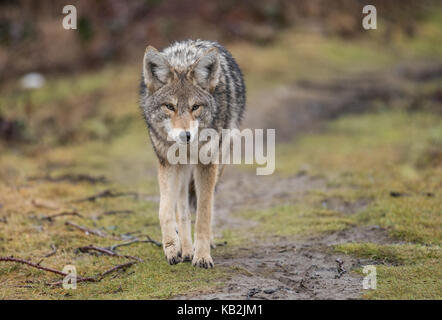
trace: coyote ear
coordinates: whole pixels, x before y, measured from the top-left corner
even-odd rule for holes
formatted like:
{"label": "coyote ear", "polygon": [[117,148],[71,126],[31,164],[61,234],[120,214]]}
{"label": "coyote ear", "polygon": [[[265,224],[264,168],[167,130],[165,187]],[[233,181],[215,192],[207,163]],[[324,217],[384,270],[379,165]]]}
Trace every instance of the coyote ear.
{"label": "coyote ear", "polygon": [[196,82],[203,88],[211,92],[213,92],[219,81],[221,68],[220,66],[219,55],[217,48],[212,48],[205,53],[191,68],[191,74]]}
{"label": "coyote ear", "polygon": [[143,60],[143,71],[144,81],[151,94],[157,90],[168,82],[172,75],[171,69],[169,64],[165,56],[152,46],[148,46],[146,49]]}

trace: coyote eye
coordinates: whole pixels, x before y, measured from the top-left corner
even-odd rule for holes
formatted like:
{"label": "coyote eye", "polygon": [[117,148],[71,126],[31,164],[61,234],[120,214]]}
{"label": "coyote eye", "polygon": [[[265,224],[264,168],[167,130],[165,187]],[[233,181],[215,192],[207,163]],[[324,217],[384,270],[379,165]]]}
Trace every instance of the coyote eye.
{"label": "coyote eye", "polygon": [[172,111],[175,111],[175,109],[173,105],[169,104],[165,104],[164,106],[168,109]]}
{"label": "coyote eye", "polygon": [[200,107],[201,106],[196,104],[192,106],[192,111],[195,111],[199,109]]}

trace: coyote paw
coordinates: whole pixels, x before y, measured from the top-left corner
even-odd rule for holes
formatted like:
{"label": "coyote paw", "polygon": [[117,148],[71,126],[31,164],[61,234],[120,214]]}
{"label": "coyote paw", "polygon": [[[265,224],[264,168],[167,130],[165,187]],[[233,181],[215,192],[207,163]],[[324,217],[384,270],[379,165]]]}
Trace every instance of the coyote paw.
{"label": "coyote paw", "polygon": [[194,254],[193,255],[194,251],[193,249],[192,242],[190,241],[182,241],[181,243],[182,257],[182,261],[184,262],[188,261],[192,261]]}
{"label": "coyote paw", "polygon": [[213,268],[214,266],[213,260],[212,259],[210,255],[206,255],[208,256],[197,257],[199,256],[194,256],[192,261],[192,265],[196,267],[205,268]]}
{"label": "coyote paw", "polygon": [[170,241],[170,242],[165,243],[164,247],[164,251],[166,256],[166,259],[170,265],[172,265],[180,263],[182,259],[181,258],[181,251],[179,243]]}
{"label": "coyote paw", "polygon": [[187,249],[189,248],[182,248],[182,261],[185,262],[192,261],[194,255],[193,254],[193,248]]}
{"label": "coyote paw", "polygon": [[183,262],[188,262],[192,261],[193,257],[193,254],[191,253],[187,253],[189,254],[183,254],[182,259]]}

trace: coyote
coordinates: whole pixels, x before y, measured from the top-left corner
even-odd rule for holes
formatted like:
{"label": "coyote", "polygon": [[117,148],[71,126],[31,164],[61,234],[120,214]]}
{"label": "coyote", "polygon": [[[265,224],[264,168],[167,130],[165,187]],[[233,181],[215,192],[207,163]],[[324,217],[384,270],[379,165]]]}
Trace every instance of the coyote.
{"label": "coyote", "polygon": [[[214,205],[214,192],[221,166],[215,163],[204,164],[200,162],[193,164],[171,164],[167,157],[169,148],[175,143],[202,146],[198,138],[198,131],[210,128],[219,132],[223,129],[238,129],[245,107],[245,87],[242,74],[232,55],[222,46],[216,42],[200,40],[187,40],[174,43],[160,52],[149,45],[144,53],[140,98],[140,105],[148,130],[152,145],[158,159],[158,176],[160,192],[159,218],[161,227],[163,247],[167,261],[171,265],[190,260],[195,267],[212,268],[214,264],[210,252],[212,240],[211,221]],[[196,245],[192,246],[190,210],[189,200],[196,195],[196,217],[194,241]]]}

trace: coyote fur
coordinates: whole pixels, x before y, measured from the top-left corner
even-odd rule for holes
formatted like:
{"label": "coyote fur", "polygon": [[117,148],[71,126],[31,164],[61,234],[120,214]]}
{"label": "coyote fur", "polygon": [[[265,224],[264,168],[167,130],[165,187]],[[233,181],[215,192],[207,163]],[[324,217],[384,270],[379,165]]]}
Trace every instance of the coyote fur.
{"label": "coyote fur", "polygon": [[[210,251],[212,240],[211,221],[214,208],[214,192],[221,166],[215,163],[203,164],[199,162],[195,164],[170,164],[167,155],[168,150],[174,143],[190,145],[196,143],[200,149],[202,145],[198,144],[198,131],[209,128],[220,133],[222,129],[235,129],[239,128],[245,106],[245,87],[242,74],[232,55],[222,46],[216,42],[200,40],[188,40],[174,43],[160,52],[149,45],[144,53],[141,86],[140,105],[148,130],[152,145],[158,159],[158,176],[160,192],[159,218],[161,227],[163,247],[168,264],[176,264],[182,261],[191,261],[194,266],[209,268],[214,266]],[[192,243],[189,199],[192,195],[192,190],[196,196],[196,215],[194,245]]]}

